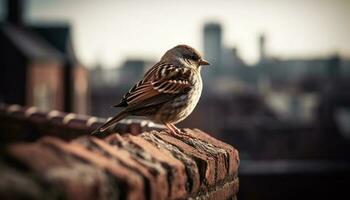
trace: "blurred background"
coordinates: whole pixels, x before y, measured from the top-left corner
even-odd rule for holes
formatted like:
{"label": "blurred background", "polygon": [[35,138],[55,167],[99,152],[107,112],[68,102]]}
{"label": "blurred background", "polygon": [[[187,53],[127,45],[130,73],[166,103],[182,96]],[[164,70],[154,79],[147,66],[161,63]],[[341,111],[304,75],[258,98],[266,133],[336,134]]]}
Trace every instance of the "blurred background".
{"label": "blurred background", "polygon": [[239,199],[265,199],[282,198],[287,199],[300,198],[301,193],[310,194],[310,197],[323,197],[343,190],[349,177],[350,143],[350,0],[297,0],[293,1],[267,0],[230,1],[226,0],[209,1],[189,0],[170,1],[122,0],[0,0],[0,47],[2,54],[0,58],[0,102],[36,106],[43,110],[59,110],[108,118],[120,110],[109,107],[117,103],[125,92],[143,76],[144,72],[157,62],[165,51],[179,44],[187,44],[199,50],[212,65],[202,70],[204,89],[200,102],[191,116],[178,126],[199,128],[234,146],[239,150],[241,159]]}

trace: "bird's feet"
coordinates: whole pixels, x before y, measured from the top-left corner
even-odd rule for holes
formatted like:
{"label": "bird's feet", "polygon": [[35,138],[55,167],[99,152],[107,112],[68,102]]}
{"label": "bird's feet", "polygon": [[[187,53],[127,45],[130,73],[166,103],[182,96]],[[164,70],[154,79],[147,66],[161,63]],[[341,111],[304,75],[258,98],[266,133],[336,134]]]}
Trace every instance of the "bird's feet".
{"label": "bird's feet", "polygon": [[176,137],[183,136],[188,136],[187,134],[183,132],[174,125],[170,123],[164,123],[168,129],[169,129],[171,134]]}

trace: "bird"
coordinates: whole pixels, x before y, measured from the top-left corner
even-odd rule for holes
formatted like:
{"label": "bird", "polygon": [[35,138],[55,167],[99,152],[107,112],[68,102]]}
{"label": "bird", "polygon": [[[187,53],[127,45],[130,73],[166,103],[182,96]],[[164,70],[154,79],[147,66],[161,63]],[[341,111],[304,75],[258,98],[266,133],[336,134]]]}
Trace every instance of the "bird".
{"label": "bird", "polygon": [[208,61],[204,59],[198,51],[187,45],[182,44],[174,47],[168,50],[155,65],[148,70],[140,81],[135,84],[122,98],[119,103],[113,106],[125,108],[111,119],[97,129],[93,132],[103,132],[113,126],[118,122],[128,116],[141,116],[146,117],[156,123],[164,124],[172,135],[178,135],[182,133],[175,125],[190,115],[199,101],[203,86],[201,75],[201,66],[211,65]]}

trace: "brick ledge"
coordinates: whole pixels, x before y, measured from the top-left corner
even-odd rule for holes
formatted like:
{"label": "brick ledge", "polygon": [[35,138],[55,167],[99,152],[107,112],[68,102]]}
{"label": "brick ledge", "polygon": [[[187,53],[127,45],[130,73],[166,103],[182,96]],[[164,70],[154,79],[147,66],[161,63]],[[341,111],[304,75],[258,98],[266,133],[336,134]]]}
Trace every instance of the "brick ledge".
{"label": "brick ledge", "polygon": [[[92,118],[57,112],[52,111],[48,113],[38,111],[32,108],[24,108],[16,106],[0,107],[0,116],[8,124],[0,123],[0,129],[11,131],[15,127],[17,132],[26,131],[30,125],[32,129],[56,134],[40,135],[40,139],[34,142],[15,142],[10,144],[2,154],[0,161],[0,176],[5,178],[0,179],[0,197],[7,198],[58,199],[62,198],[71,199],[208,199],[234,199],[238,191],[239,182],[237,177],[239,161],[238,152],[235,148],[197,129],[184,129],[188,136],[174,137],[167,132],[161,130],[161,126],[144,126],[147,122],[133,123],[137,125],[118,124],[112,131],[118,130],[120,134],[112,134],[102,139],[85,134],[98,123],[104,123],[98,120],[93,123],[88,123]],[[138,126],[143,133],[136,136],[127,133],[131,126]],[[10,126],[14,122],[18,123],[17,127]]]}

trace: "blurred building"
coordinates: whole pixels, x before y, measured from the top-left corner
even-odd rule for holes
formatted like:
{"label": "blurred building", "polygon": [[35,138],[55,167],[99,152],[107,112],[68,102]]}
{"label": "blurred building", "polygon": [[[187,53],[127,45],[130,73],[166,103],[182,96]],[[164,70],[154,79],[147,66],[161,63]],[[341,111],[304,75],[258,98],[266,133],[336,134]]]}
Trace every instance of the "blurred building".
{"label": "blurred building", "polygon": [[259,37],[259,62],[262,63],[265,61],[266,61],[266,36],[263,34],[262,33]]}
{"label": "blurred building", "polygon": [[24,1],[18,0],[7,0],[7,20],[1,25],[0,34],[0,47],[2,54],[0,61],[0,101],[11,104],[13,103],[22,105],[35,106],[45,110],[50,110],[54,109],[69,112],[87,114],[89,102],[88,72],[78,61],[74,53],[71,37],[71,30],[69,25],[63,24],[28,25],[23,22],[23,17]]}
{"label": "blurred building", "polygon": [[321,57],[283,59],[268,54],[268,41],[265,34],[259,34],[257,41],[259,59],[257,63],[249,66],[240,58],[239,48],[232,45],[227,46],[221,43],[222,29],[219,23],[208,23],[203,30],[203,42],[206,58],[214,60],[214,67],[210,69],[203,69],[202,72],[213,71],[207,73],[204,77],[205,84],[202,99],[192,115],[183,122],[184,126],[198,126],[209,132],[222,133],[221,137],[226,141],[230,141],[238,147],[243,158],[257,159],[268,158],[274,159],[279,158],[347,158],[350,149],[346,147],[350,142],[345,138],[350,138],[350,129],[348,125],[350,118],[349,83],[350,59],[340,57],[336,54]]}
{"label": "blurred building", "polygon": [[123,87],[128,89],[138,82],[143,76],[143,75],[148,68],[149,67],[153,64],[155,64],[155,62],[151,62],[144,59],[128,59],[124,61],[119,70],[119,74],[121,75],[119,78],[118,82],[122,84]]}
{"label": "blurred building", "polygon": [[96,63],[92,69],[90,69],[90,78],[89,76],[91,88],[102,88],[107,86],[116,85],[118,84],[119,75],[118,70],[117,68],[105,68],[100,64],[102,63]]}
{"label": "blurred building", "polygon": [[[222,28],[221,24],[217,23],[208,23],[204,25],[203,32],[203,36],[204,56],[211,64],[210,69],[203,69],[201,73],[204,81],[205,85],[208,85],[206,90],[203,91],[203,96],[208,96],[212,93],[216,93],[223,94],[228,91],[237,90],[242,90],[243,84],[241,83],[241,79],[248,80],[250,79],[249,74],[245,71],[249,71],[249,69],[241,58],[239,54],[239,48],[230,46],[228,47],[222,44]],[[221,87],[217,87],[218,84]]]}
{"label": "blurred building", "polygon": [[216,23],[209,23],[204,26],[204,31],[203,29],[204,35],[204,39],[203,37],[204,43],[204,55],[207,60],[209,60],[212,65],[216,66],[220,64],[220,60],[222,47],[222,29],[220,24]]}

